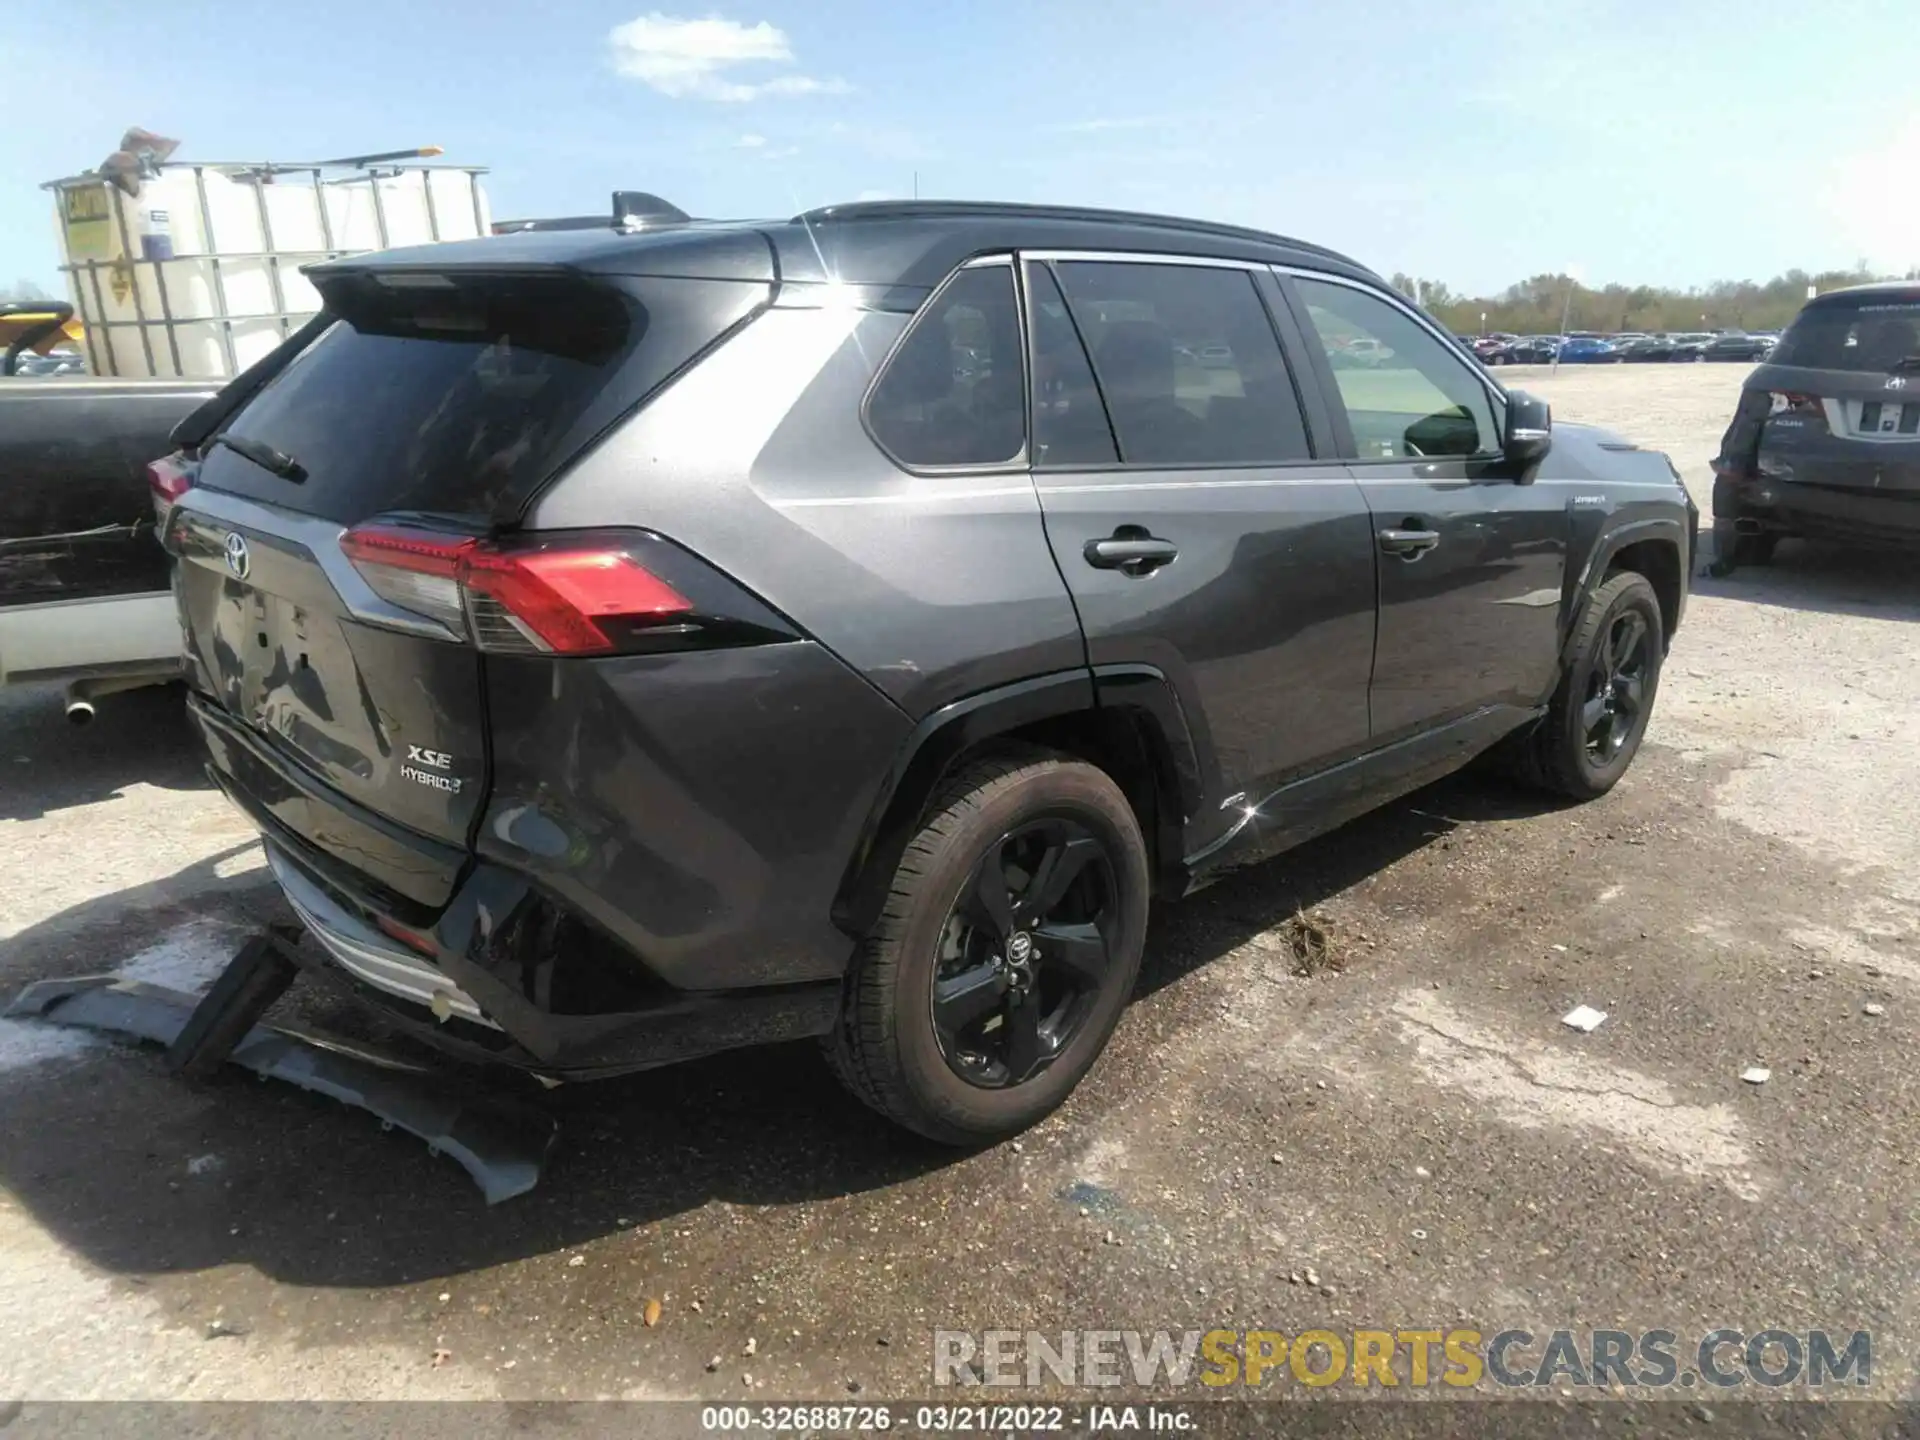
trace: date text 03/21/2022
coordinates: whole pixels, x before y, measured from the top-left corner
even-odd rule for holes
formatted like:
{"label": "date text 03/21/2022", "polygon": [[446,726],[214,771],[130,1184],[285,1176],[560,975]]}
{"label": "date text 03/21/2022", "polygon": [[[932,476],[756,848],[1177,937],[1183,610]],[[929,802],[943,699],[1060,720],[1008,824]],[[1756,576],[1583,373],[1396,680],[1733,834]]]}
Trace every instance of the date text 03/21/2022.
{"label": "date text 03/21/2022", "polygon": [[1198,1428],[1192,1412],[1185,1406],[1157,1404],[1100,1404],[1080,1406],[1011,1403],[892,1405],[882,1403],[863,1405],[801,1404],[704,1406],[701,1412],[701,1430],[721,1434],[885,1433],[894,1431],[934,1433],[1027,1434],[1072,1431],[1080,1433],[1186,1433]]}

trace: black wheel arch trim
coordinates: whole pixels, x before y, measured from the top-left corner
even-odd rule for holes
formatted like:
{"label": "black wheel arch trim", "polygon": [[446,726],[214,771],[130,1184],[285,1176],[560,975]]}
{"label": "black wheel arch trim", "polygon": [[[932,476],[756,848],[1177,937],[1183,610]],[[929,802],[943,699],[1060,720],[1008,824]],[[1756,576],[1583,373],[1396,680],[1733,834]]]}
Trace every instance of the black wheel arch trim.
{"label": "black wheel arch trim", "polygon": [[1684,613],[1694,546],[1694,517],[1685,519],[1663,516],[1624,520],[1603,527],[1586,549],[1586,554],[1577,571],[1569,569],[1570,582],[1561,622],[1561,657],[1563,664],[1571,660],[1571,650],[1581,608],[1605,580],[1621,550],[1648,540],[1670,543],[1674,552],[1679,589],[1671,623],[1666,626],[1662,644],[1669,645]]}
{"label": "black wheel arch trim", "polygon": [[925,716],[902,744],[874,798],[834,899],[831,918],[842,930],[856,938],[867,934],[878,920],[900,858],[922,818],[925,806],[960,759],[986,741],[1049,721],[1104,713],[1121,719],[1145,740],[1155,789],[1153,804],[1159,885],[1184,886],[1183,839],[1186,822],[1200,810],[1213,770],[1211,755],[1193,733],[1187,708],[1166,676],[1152,665],[1124,664],[1046,674],[1007,684],[954,701]]}

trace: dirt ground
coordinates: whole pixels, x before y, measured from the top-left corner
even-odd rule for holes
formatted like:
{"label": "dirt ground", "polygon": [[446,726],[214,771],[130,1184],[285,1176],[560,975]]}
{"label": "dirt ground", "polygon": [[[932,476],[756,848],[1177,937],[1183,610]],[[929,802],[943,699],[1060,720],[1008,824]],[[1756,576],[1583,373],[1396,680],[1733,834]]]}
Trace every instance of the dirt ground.
{"label": "dirt ground", "polygon": [[[1775,567],[1697,586],[1665,675],[1648,748],[1604,802],[1558,809],[1479,777],[1459,777],[1157,915],[1140,992],[1104,1061],[1064,1111],[1017,1143],[961,1159],[899,1138],[841,1095],[808,1048],[738,1055],[554,1096],[565,1139],[534,1194],[489,1210],[457,1168],[362,1114],[248,1078],[195,1087],[166,1075],[155,1051],[0,1020],[0,1398],[879,1397],[928,1393],[934,1328],[1453,1326],[1872,1331],[1874,1394],[1912,1394],[1920,1334],[1916,1040],[1920,1035],[1920,749],[1910,739],[1920,676],[1920,580],[1910,564],[1788,544]],[[0,986],[103,969],[201,984],[249,925],[280,911],[247,829],[201,781],[183,724],[165,695],[131,696],[70,732],[51,692],[5,692],[0,709]],[[1712,453],[1745,369],[1708,364],[1505,372],[1569,419],[1597,422],[1673,455],[1705,511]],[[1285,924],[1312,910],[1344,965],[1297,976]],[[1609,1012],[1590,1035],[1559,1023],[1580,1002]]]}

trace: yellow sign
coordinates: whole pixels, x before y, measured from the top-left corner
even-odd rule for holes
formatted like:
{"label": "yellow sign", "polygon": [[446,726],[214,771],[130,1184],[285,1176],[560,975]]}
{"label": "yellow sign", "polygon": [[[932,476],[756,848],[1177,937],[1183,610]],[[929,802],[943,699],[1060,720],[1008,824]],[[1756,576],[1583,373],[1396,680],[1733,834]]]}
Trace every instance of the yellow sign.
{"label": "yellow sign", "polygon": [[62,216],[69,262],[111,259],[114,252],[111,201],[106,185],[101,183],[67,188],[61,191]]}
{"label": "yellow sign", "polygon": [[116,303],[125,304],[131,292],[134,284],[134,267],[127,259],[121,259],[109,268],[110,288]]}

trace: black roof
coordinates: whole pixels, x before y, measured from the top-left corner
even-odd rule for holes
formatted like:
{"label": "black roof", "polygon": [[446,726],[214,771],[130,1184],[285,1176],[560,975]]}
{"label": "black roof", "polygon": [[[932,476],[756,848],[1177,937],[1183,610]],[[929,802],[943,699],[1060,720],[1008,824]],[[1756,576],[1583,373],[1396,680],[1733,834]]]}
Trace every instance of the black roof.
{"label": "black roof", "polygon": [[970,256],[1019,248],[1167,253],[1296,265],[1364,278],[1377,278],[1357,263],[1324,247],[1249,228],[1149,214],[1078,207],[947,201],[888,201],[824,207],[783,220],[691,221],[633,229],[609,223],[599,228],[529,228],[469,241],[449,242],[333,261],[313,268],[317,278],[369,269],[520,268],[564,268],[582,272],[842,283],[889,288],[928,289]]}

